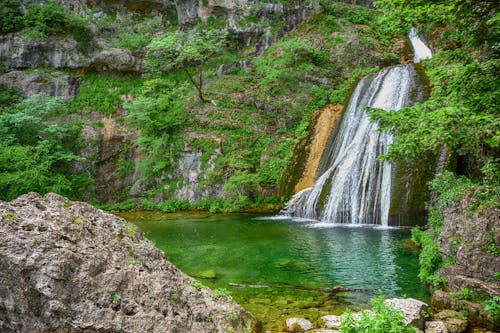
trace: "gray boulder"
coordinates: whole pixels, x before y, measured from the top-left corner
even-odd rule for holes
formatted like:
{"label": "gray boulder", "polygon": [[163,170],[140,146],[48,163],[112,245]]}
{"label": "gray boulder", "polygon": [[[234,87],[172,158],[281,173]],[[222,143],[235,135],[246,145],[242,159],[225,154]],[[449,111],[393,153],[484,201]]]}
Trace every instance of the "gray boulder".
{"label": "gray boulder", "polygon": [[295,332],[295,333],[308,331],[313,329],[313,327],[312,323],[308,320],[304,318],[289,318],[287,319],[286,320],[286,328],[285,328],[287,332]]}
{"label": "gray boulder", "polygon": [[411,325],[416,327],[423,330],[425,323],[425,319],[423,316],[423,311],[428,311],[428,305],[421,301],[414,299],[410,298],[404,299],[396,298],[391,299],[384,300],[384,304],[389,305],[403,312],[405,318],[404,325]]}
{"label": "gray boulder", "polygon": [[319,318],[319,326],[322,327],[330,329],[334,329],[338,330],[344,318],[343,316],[331,315],[326,315]]}
{"label": "gray boulder", "polygon": [[0,202],[0,332],[6,333],[85,332],[187,332],[251,332],[252,317],[236,304],[224,297],[213,299],[208,288],[197,290],[193,285],[195,280],[187,276],[166,260],[165,255],[144,238],[141,232],[124,220],[95,208],[89,204],[70,201],[56,194],[48,194],[42,197],[33,192],[10,202]]}

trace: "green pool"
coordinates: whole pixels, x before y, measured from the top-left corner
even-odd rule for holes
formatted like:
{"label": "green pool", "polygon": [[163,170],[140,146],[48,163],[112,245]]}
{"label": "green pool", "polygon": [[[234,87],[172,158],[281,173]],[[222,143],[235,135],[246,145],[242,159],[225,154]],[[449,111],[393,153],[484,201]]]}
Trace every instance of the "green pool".
{"label": "green pool", "polygon": [[[356,309],[366,307],[370,298],[379,292],[389,296],[406,296],[427,300],[428,295],[417,277],[418,269],[418,252],[411,246],[409,230],[397,229],[381,229],[361,227],[332,227],[327,225],[273,218],[247,214],[216,214],[200,213],[166,214],[155,212],[127,212],[119,215],[141,228],[149,239],[168,255],[169,260],[182,270],[212,288],[225,288],[231,292],[234,299],[261,320],[267,329],[277,329],[281,319],[296,315],[304,316],[314,321],[323,314],[339,314],[348,307]],[[300,289],[301,287],[327,289],[337,285],[368,290],[367,291],[339,293],[333,296],[321,291]],[[271,288],[254,288],[230,286],[234,283],[248,285],[263,285]]]}

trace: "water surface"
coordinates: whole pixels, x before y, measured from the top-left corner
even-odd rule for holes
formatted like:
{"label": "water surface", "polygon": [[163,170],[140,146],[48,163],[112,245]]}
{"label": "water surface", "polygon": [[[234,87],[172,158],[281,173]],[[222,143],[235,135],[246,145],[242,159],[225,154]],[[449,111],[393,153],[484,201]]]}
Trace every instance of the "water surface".
{"label": "water surface", "polygon": [[[233,298],[265,323],[266,328],[277,329],[280,319],[296,315],[304,316],[314,321],[323,314],[338,314],[347,308],[365,308],[370,297],[380,292],[388,296],[407,296],[426,300],[428,296],[418,278],[418,254],[409,241],[410,235],[409,230],[342,226],[334,227],[309,221],[297,222],[290,219],[276,219],[246,214],[210,214],[206,213],[182,214],[164,214],[156,212],[128,212],[119,215],[140,227],[148,238],[167,254],[168,259],[184,272],[196,278],[211,288],[227,288],[232,294]],[[370,290],[363,292],[351,292],[338,294],[333,297],[325,292],[280,287],[301,287],[326,289],[337,285]],[[230,283],[277,286],[281,288],[246,288],[230,286]]]}

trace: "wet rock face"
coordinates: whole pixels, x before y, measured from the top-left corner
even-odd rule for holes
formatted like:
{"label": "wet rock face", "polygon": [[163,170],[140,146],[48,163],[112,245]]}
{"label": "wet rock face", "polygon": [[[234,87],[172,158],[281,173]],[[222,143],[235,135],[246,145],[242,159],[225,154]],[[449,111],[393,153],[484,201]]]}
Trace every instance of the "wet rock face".
{"label": "wet rock face", "polygon": [[0,331],[4,333],[17,332],[124,332],[227,332],[230,326],[234,332],[250,332],[250,316],[240,307],[227,299],[212,299],[208,287],[199,291],[192,285],[195,281],[178,270],[138,231],[121,218],[103,212],[86,203],[72,202],[56,194],[48,194],[44,197],[31,193],[10,202],[0,202]]}
{"label": "wet rock face", "polygon": [[456,292],[463,288],[467,288],[472,292],[476,292],[491,297],[500,294],[500,283],[493,279],[495,272],[500,272],[500,229],[500,208],[493,206],[473,215],[469,211],[470,198],[465,198],[458,204],[446,210],[443,228],[438,240],[438,246],[445,259],[454,258],[456,264],[445,266],[437,272],[448,281],[448,286],[452,291]]}

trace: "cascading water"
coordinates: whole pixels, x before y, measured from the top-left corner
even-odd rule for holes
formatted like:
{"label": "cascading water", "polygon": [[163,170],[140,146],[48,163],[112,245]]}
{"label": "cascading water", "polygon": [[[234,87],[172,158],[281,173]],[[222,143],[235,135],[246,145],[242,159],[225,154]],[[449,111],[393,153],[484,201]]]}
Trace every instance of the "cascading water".
{"label": "cascading water", "polygon": [[[393,167],[386,162],[380,162],[376,158],[386,152],[393,139],[391,135],[379,132],[377,123],[370,121],[365,111],[366,107],[383,109],[387,111],[396,110],[412,104],[423,96],[418,92],[423,90],[412,65],[400,65],[383,69],[378,74],[365,76],[358,84],[345,111],[337,132],[331,134],[335,136],[331,142],[332,146],[324,150],[321,164],[325,166],[313,187],[305,189],[294,195],[287,205],[284,214],[332,223],[367,224],[378,224],[388,227],[391,204],[391,192],[394,175]],[[416,60],[426,59],[428,52],[419,45],[414,47]],[[415,32],[412,38],[416,38],[422,43]]]}
{"label": "cascading water", "polygon": [[422,60],[429,59],[432,57],[432,52],[427,46],[420,38],[416,29],[415,28],[411,28],[408,37],[410,40],[414,53],[414,63],[418,63]]}

